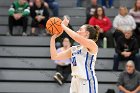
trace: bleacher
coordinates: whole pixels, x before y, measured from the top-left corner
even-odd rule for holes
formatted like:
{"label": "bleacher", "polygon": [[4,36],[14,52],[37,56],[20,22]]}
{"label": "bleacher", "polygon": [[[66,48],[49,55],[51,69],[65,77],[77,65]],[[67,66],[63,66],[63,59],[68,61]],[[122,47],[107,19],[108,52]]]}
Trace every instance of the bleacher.
{"label": "bleacher", "polygon": [[[19,93],[17,92],[27,93],[31,92],[42,93],[68,93],[69,91],[71,76],[69,78],[66,83],[62,86],[60,86],[53,80],[53,76],[55,72],[55,64],[50,59],[49,44],[50,40],[50,36],[45,37],[19,36],[2,36],[7,33],[8,29],[8,9],[11,4],[12,0],[0,0],[0,53],[0,92],[5,92],[9,93],[13,92]],[[120,72],[114,72],[112,71],[114,50],[114,49],[109,48],[111,49],[99,49],[98,58],[97,62],[96,63],[96,73],[99,83],[99,93],[104,93],[109,89],[115,89],[116,93],[118,92],[116,85],[117,80]],[[71,23],[74,27],[75,31],[80,25],[84,24],[85,20],[85,8],[76,8],[76,0],[57,0],[60,4],[60,17],[61,17],[66,14],[71,16]],[[125,5],[129,8],[133,7],[134,1],[135,0],[114,0],[114,5],[116,8],[112,9],[106,9],[106,15],[110,17],[112,21],[115,15],[116,16],[119,10],[115,9],[121,5]],[[31,19],[29,20],[28,33],[31,31],[30,26]],[[15,30],[15,34],[19,33]],[[121,65],[120,69],[122,69],[123,65]]]}

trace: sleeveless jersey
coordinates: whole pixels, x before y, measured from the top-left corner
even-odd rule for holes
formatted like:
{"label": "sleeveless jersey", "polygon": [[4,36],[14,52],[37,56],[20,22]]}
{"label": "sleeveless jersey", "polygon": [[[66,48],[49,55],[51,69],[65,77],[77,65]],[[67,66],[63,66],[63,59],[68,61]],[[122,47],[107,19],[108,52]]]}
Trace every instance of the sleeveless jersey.
{"label": "sleeveless jersey", "polygon": [[76,76],[80,78],[89,80],[95,76],[95,65],[97,54],[91,54],[88,50],[88,49],[82,46],[72,46],[71,50],[72,52],[72,57],[71,59],[72,63],[71,61],[72,76]]}

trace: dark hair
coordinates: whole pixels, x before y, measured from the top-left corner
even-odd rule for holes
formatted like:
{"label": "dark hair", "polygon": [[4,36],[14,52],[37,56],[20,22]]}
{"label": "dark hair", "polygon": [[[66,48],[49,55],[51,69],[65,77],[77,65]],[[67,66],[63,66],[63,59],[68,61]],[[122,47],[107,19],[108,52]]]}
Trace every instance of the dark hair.
{"label": "dark hair", "polygon": [[108,89],[106,93],[115,93],[114,89]]}
{"label": "dark hair", "polygon": [[69,41],[72,47],[72,42],[70,38],[70,37],[63,37],[61,40],[61,46],[63,46],[63,42],[65,38],[66,39],[67,38]]}
{"label": "dark hair", "polygon": [[120,14],[120,9],[124,9],[125,11],[125,15],[129,14],[128,13],[128,8],[125,6],[120,6],[119,11]]}
{"label": "dark hair", "polygon": [[95,43],[98,39],[99,35],[99,31],[100,27],[96,25],[97,26],[94,26],[86,24],[85,27],[86,25],[86,30],[89,31],[89,35],[90,33],[89,38],[90,39],[91,39],[95,41]]}
{"label": "dark hair", "polygon": [[[40,0],[40,2],[44,3],[44,0]],[[35,3],[35,0],[34,1]]]}
{"label": "dark hair", "polygon": [[99,6],[101,7],[97,7],[95,10],[94,15],[95,18],[98,18],[99,14],[98,16],[98,12],[97,14],[99,8],[101,8],[103,13],[102,16],[103,19],[105,16],[105,12],[103,8],[104,7]]}
{"label": "dark hair", "polygon": [[135,12],[138,11],[137,5],[136,5],[138,0],[136,0],[134,6],[134,10]]}
{"label": "dark hair", "polygon": [[[44,0],[40,0],[41,4],[41,6],[44,6]],[[36,0],[33,1],[35,6],[36,6],[35,3]]]}

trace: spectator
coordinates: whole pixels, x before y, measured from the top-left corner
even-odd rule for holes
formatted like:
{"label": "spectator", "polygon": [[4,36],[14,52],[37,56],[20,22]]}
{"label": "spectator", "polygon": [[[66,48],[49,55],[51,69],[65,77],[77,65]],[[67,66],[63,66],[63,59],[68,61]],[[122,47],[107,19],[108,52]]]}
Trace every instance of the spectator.
{"label": "spectator", "polygon": [[139,61],[140,60],[139,57],[140,59],[138,52],[139,51],[138,44],[136,39],[133,35],[132,29],[130,27],[128,28],[123,32],[125,34],[123,35],[120,37],[119,37],[117,41],[115,51],[116,49],[116,54],[114,56],[114,63],[113,70],[116,71],[118,70],[119,62],[122,61],[133,60],[135,63],[136,69],[139,70],[140,70]]}
{"label": "spectator", "polygon": [[31,22],[32,30],[31,35],[36,35],[35,32],[35,28],[40,27],[41,27],[45,28],[46,24],[46,22],[49,18],[49,13],[47,9],[44,5],[44,4],[43,0],[34,0],[33,6],[31,6],[30,11],[31,11],[32,23]]}
{"label": "spectator", "polygon": [[90,21],[89,19],[89,24],[94,26],[97,25],[102,29],[98,30],[100,31],[100,34],[98,42],[99,41],[98,43],[99,47],[102,47],[102,41],[104,37],[107,37],[107,44],[109,48],[112,47],[113,47],[113,37],[111,31],[108,31],[111,29],[112,25],[111,21],[110,20],[106,15],[105,17],[104,9],[101,7],[99,7],[95,9],[95,12],[93,17],[91,17]]}
{"label": "spectator", "polygon": [[133,16],[134,19],[136,23],[136,29],[134,30],[135,36],[136,36],[138,40],[139,46],[140,48],[140,0],[136,0],[134,7],[134,9],[133,7],[130,11],[130,15]]}
{"label": "spectator", "polygon": [[[101,0],[102,5],[104,9],[107,8],[114,8],[113,5],[113,1],[115,0]],[[107,2],[108,2],[108,3],[107,4]]]}
{"label": "spectator", "polygon": [[120,74],[117,85],[119,90],[121,91],[118,93],[140,93],[140,74],[137,70],[136,72],[135,66],[133,62],[134,61],[128,61],[125,67],[126,70],[121,73]]}
{"label": "spectator", "polygon": [[87,6],[86,13],[86,23],[87,25],[89,21],[92,16],[94,16],[95,9],[97,8],[97,0],[91,0],[91,4],[88,8]]}
{"label": "spectator", "polygon": [[50,8],[52,10],[53,14],[53,16],[58,17],[59,15],[59,7],[58,3],[54,0],[43,0],[47,3],[45,3],[46,7]]}
{"label": "spectator", "polygon": [[[71,62],[71,59],[68,59],[64,60],[55,60],[55,62],[57,65],[57,72],[54,76],[54,78],[58,83],[58,84],[62,85],[68,77],[71,72],[71,64],[70,66]],[[62,47],[58,49],[57,50],[58,54],[60,52],[62,52],[66,50],[71,47],[70,39],[66,37],[65,37],[62,42]]]}
{"label": "spectator", "polygon": [[128,9],[126,7],[122,7],[122,5],[119,9],[119,13],[115,18],[113,22],[113,27],[115,28],[114,37],[116,42],[118,37],[123,35],[122,31],[123,33],[123,29],[125,29],[127,27],[131,27],[133,31],[136,27],[135,21],[131,15],[128,15]]}
{"label": "spectator", "polygon": [[27,36],[26,32],[27,28],[27,24],[28,18],[27,17],[29,14],[30,13],[29,6],[26,0],[16,0],[18,1],[14,1],[9,10],[9,21],[8,19],[9,25],[9,30],[10,30],[9,34],[12,35],[13,35],[13,27],[17,25],[21,25],[23,28],[23,34],[21,34],[25,36],[26,34]]}

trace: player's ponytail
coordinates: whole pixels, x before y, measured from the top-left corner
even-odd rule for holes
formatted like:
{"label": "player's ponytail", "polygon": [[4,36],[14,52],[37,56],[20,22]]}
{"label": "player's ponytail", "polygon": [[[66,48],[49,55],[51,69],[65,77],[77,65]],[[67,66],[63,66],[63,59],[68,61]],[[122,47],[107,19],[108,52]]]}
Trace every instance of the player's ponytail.
{"label": "player's ponytail", "polygon": [[96,42],[97,42],[99,35],[99,33],[100,27],[96,25],[97,26],[86,25],[86,30],[89,31],[90,35],[89,34],[89,39],[91,39],[95,41]]}
{"label": "player's ponytail", "polygon": [[93,26],[96,32],[95,41],[95,42],[98,41],[99,33],[100,27],[96,25],[97,26]]}

